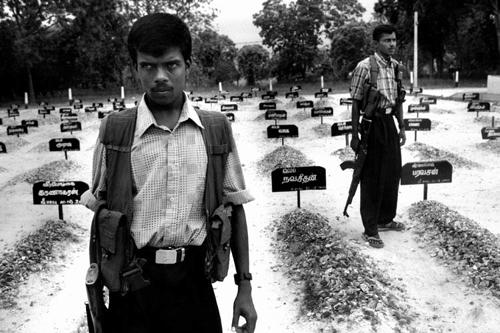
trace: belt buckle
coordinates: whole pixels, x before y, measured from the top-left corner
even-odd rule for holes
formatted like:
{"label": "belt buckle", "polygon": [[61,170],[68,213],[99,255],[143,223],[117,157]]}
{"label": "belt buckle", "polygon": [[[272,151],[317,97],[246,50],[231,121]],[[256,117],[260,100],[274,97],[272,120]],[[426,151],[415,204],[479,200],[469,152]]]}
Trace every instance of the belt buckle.
{"label": "belt buckle", "polygon": [[179,248],[175,249],[160,249],[155,252],[155,263],[158,264],[176,264],[176,263],[184,261],[185,255],[185,248]]}

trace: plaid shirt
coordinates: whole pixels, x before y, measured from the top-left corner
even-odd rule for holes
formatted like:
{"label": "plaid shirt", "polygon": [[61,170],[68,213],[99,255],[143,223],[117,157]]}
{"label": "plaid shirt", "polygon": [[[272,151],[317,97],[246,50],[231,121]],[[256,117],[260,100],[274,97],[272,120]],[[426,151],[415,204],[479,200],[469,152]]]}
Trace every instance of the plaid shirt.
{"label": "plaid shirt", "polygon": [[[374,53],[379,69],[377,80],[377,88],[385,98],[380,101],[379,107],[382,108],[390,107],[395,105],[397,96],[397,84],[395,80],[395,67],[397,63],[396,59],[391,58],[387,61],[377,53]],[[362,100],[363,96],[363,83],[366,81],[370,81],[370,59],[368,57],[358,63],[358,64],[353,72],[351,83],[351,98],[358,100]]]}
{"label": "plaid shirt", "polygon": [[[158,124],[142,98],[139,104],[131,156],[133,179],[137,189],[137,194],[133,199],[134,211],[131,232],[137,247],[141,248],[146,245],[157,247],[194,245],[201,245],[206,237],[206,217],[204,207],[204,197],[207,162],[206,149],[200,129],[203,128],[199,117],[187,97],[178,121],[173,130]],[[228,155],[223,186],[223,201],[241,205],[254,199],[246,190],[238,154],[232,137],[232,151]],[[99,191],[105,191],[105,147],[98,142],[94,158],[92,197],[99,198]],[[82,203],[92,209],[92,202],[87,199],[88,194],[82,197]]]}

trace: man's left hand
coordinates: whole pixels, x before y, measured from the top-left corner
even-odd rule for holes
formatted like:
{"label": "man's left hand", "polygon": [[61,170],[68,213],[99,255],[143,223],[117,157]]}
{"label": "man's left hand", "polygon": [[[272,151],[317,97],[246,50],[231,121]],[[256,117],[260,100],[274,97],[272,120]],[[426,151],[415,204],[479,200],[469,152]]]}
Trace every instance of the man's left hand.
{"label": "man's left hand", "polygon": [[[243,281],[239,283],[248,283],[248,287],[239,285],[239,290],[233,305],[232,330],[236,332],[243,333],[254,333],[257,318],[257,314],[254,307],[251,295],[251,288],[248,281],[244,282]],[[246,323],[241,326],[238,326],[239,316],[245,317]]]}
{"label": "man's left hand", "polygon": [[400,146],[403,146],[404,145],[406,141],[406,137],[405,130],[400,130],[399,135],[400,142]]}

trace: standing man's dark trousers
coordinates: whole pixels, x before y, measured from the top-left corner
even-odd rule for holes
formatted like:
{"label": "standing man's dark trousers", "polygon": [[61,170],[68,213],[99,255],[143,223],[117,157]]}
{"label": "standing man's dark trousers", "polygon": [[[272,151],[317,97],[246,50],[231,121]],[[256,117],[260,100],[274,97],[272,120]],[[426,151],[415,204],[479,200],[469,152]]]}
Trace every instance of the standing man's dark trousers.
{"label": "standing man's dark trousers", "polygon": [[399,135],[396,127],[392,115],[374,116],[368,140],[368,152],[361,176],[360,187],[361,196],[360,205],[361,215],[366,235],[371,236],[378,234],[378,225],[391,222],[396,215],[399,182],[401,173],[401,153],[399,139]]}
{"label": "standing man's dark trousers", "polygon": [[148,263],[144,267],[144,275],[152,281],[151,285],[138,291],[130,293],[123,297],[118,294],[112,294],[110,300],[110,316],[114,333],[222,333],[220,316],[211,282],[204,278],[204,246],[199,247],[188,247],[184,261],[173,265],[154,264],[154,249],[140,249],[138,255],[147,259]]}

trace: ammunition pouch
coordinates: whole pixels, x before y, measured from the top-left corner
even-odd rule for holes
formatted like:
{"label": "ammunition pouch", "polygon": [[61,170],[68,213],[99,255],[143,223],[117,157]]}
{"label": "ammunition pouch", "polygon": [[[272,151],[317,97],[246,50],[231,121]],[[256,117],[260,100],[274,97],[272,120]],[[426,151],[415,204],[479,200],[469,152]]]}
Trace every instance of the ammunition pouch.
{"label": "ammunition pouch", "polygon": [[361,107],[361,114],[369,119],[373,118],[376,110],[382,97],[382,95],[375,86],[369,83],[364,83],[363,88],[363,93],[364,91]]}
{"label": "ammunition pouch", "polygon": [[121,273],[126,263],[126,237],[130,237],[127,232],[127,221],[125,215],[117,211],[113,211],[103,208],[98,211],[96,219],[99,236],[99,244],[101,253],[99,266],[104,285],[112,292],[116,292],[121,291]]}
{"label": "ammunition pouch", "polygon": [[205,261],[206,265],[205,274],[212,282],[217,281],[223,281],[228,272],[230,257],[230,244],[232,228],[231,225],[231,218],[232,206],[227,206],[221,205],[213,212],[208,221],[209,225],[209,233],[207,237],[207,248]]}

